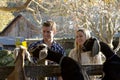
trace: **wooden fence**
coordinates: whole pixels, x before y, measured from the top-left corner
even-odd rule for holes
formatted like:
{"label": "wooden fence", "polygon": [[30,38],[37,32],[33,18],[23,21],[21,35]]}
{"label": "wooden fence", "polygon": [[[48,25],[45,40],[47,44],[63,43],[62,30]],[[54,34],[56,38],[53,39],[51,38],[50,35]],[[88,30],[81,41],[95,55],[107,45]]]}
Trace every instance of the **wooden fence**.
{"label": "wooden fence", "polygon": [[[25,70],[26,76],[31,77],[46,77],[55,76],[59,76],[61,72],[60,67],[57,65],[52,66],[54,65],[46,65],[48,66],[44,65],[39,65],[41,66],[25,66]],[[102,75],[103,74],[102,67],[103,69],[102,65],[83,65],[83,68],[85,68],[89,76],[90,75]],[[0,67],[0,80],[5,80],[6,77],[11,73],[14,68],[14,66],[3,66],[5,67]],[[66,39],[62,40],[55,40],[58,42],[64,47],[66,51],[73,48],[74,43],[74,39]],[[39,40],[27,40],[28,44],[28,45],[33,42],[37,41]],[[69,53],[68,51],[67,54]],[[41,80],[43,80],[42,78]]]}
{"label": "wooden fence", "polygon": [[[74,38],[69,38],[71,39],[67,38],[65,39],[55,39],[56,41],[57,42],[61,44],[61,47],[62,45],[65,50],[67,55],[68,55],[70,50],[74,48]],[[42,39],[36,39],[32,40],[28,39],[26,40],[28,44],[28,45],[34,42],[41,40]],[[116,47],[118,43],[118,39],[116,38],[113,42],[114,47]],[[117,52],[118,56],[120,56],[120,50]]]}
{"label": "wooden fence", "polygon": [[[25,70],[26,76],[31,77],[46,77],[55,76],[59,76],[61,72],[60,67],[57,65],[49,65],[51,66],[45,65],[42,65],[38,66],[25,66]],[[84,65],[83,68],[85,68],[87,71],[88,75],[102,75],[103,73],[102,69],[102,65]],[[3,66],[5,67],[0,67],[0,80],[5,80],[6,77],[11,73],[14,68],[14,66]]]}

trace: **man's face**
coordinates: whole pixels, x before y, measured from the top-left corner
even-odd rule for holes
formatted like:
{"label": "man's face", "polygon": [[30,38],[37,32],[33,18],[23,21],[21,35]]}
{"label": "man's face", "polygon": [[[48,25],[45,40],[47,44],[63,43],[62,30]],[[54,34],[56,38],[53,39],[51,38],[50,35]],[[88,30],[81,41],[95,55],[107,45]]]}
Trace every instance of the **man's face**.
{"label": "man's face", "polygon": [[52,27],[44,27],[43,25],[42,29],[43,39],[48,41],[52,39],[53,39],[54,35],[55,32],[53,32],[55,31],[50,28]]}

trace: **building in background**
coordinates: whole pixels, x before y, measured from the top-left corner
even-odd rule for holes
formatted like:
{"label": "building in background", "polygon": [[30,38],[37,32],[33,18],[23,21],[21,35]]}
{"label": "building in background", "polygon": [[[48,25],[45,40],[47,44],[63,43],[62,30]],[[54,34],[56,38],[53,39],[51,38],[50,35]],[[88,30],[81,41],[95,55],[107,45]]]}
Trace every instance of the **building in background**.
{"label": "building in background", "polygon": [[4,28],[2,32],[0,32],[0,36],[11,37],[19,37],[30,38],[34,38],[34,37],[39,35],[40,33],[38,32],[40,32],[37,26],[36,28],[31,22],[26,19],[23,15],[19,14],[15,19],[14,18],[12,22],[11,20],[11,23],[7,26]]}

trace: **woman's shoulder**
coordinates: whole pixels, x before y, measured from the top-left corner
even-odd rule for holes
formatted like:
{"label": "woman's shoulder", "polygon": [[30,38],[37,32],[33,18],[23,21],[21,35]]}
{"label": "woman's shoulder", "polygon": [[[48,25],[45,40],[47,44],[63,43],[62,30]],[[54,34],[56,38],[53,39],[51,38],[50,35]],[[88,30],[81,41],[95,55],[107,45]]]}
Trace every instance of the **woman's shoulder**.
{"label": "woman's shoulder", "polygon": [[75,48],[74,48],[70,50],[69,55],[69,56],[74,55],[72,54],[76,52]]}
{"label": "woman's shoulder", "polygon": [[71,52],[75,51],[75,48],[74,48],[69,51]]}

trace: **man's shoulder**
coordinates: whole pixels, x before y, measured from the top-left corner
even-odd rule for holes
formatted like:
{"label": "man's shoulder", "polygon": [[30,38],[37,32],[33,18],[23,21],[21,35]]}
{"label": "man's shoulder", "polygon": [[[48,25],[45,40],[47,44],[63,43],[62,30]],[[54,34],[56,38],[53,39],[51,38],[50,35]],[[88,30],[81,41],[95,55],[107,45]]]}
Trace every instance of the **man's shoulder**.
{"label": "man's shoulder", "polygon": [[36,46],[39,44],[42,44],[43,42],[43,40],[39,40],[39,41],[34,42],[29,45],[28,48]]}
{"label": "man's shoulder", "polygon": [[65,52],[65,48],[64,50],[63,45],[62,47],[60,43],[54,43],[56,44],[52,45],[51,49],[64,55],[66,55]]}
{"label": "man's shoulder", "polygon": [[34,43],[39,44],[43,43],[43,40],[41,40],[37,41]]}
{"label": "man's shoulder", "polygon": [[43,40],[41,40],[37,41],[30,44],[39,44],[43,43]]}
{"label": "man's shoulder", "polygon": [[59,43],[55,41],[54,41],[53,45],[57,47],[61,47],[62,49],[62,45]]}

